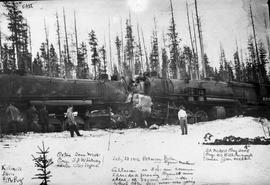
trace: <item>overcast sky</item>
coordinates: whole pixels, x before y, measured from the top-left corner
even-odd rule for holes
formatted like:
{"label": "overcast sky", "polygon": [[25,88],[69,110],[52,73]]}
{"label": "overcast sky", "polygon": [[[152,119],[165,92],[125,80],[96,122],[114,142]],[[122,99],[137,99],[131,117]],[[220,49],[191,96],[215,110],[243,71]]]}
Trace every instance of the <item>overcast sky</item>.
{"label": "overcast sky", "polygon": [[[128,17],[130,10],[135,36],[137,36],[135,28],[138,21],[144,32],[144,35],[148,48],[150,48],[150,37],[154,27],[153,18],[156,17],[158,32],[161,44],[162,32],[167,33],[170,22],[170,15],[169,0],[81,0],[71,1],[51,0],[49,1],[23,2],[23,4],[28,4],[32,3],[32,8],[22,8],[23,13],[31,27],[32,36],[33,54],[37,52],[41,43],[45,41],[44,24],[45,19],[49,32],[49,40],[57,48],[56,31],[56,22],[55,15],[57,11],[59,15],[62,37],[64,39],[63,20],[62,8],[65,8],[66,14],[68,33],[74,33],[74,27],[73,14],[76,10],[77,23],[77,27],[79,38],[79,42],[87,42],[88,34],[91,29],[95,30],[100,44],[104,43],[105,37],[108,46],[108,20],[110,19],[111,26],[112,50],[112,54],[115,58],[116,54],[114,45],[115,35],[120,34],[121,26],[121,18],[123,30],[125,27],[125,21]],[[226,57],[231,60],[236,47],[236,39],[240,48],[242,47],[245,53],[247,43],[248,35],[250,35],[252,30],[248,14],[249,5],[251,3],[254,13],[257,35],[265,43],[266,30],[263,23],[263,13],[267,13],[267,20],[269,24],[268,15],[267,0],[198,0],[198,8],[202,22],[203,38],[206,52],[210,59],[211,64],[214,66],[218,65],[220,42],[224,46]],[[185,4],[187,0],[172,0],[175,12],[176,28],[179,36],[182,40],[180,46],[190,45]],[[9,34],[6,27],[7,22],[5,17],[1,15],[1,28],[5,35]],[[194,13],[194,0],[188,0],[190,10],[190,14]],[[5,10],[1,7],[0,12]]]}

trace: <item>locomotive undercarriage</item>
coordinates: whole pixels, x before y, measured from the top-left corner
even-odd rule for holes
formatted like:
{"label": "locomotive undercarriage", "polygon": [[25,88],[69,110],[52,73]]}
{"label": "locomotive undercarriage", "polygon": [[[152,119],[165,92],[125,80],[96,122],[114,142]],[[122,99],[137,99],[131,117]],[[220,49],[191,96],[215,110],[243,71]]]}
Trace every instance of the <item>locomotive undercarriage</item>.
{"label": "locomotive undercarriage", "polygon": [[186,96],[187,97],[170,98],[164,99],[166,98],[155,98],[152,112],[151,119],[153,123],[158,122],[159,125],[164,124],[178,124],[177,112],[179,111],[179,106],[182,105],[186,108],[186,111],[188,115],[188,123],[193,124],[199,122],[203,122],[218,119],[222,119],[235,116],[240,115],[244,113],[241,105],[237,100],[226,101],[222,102],[218,101],[209,101],[204,97],[199,100],[201,101],[189,101],[192,99]]}
{"label": "locomotive undercarriage", "polygon": [[[75,120],[78,125],[79,129],[88,130],[95,128],[101,128],[99,129],[110,128],[128,128],[133,126],[130,120],[131,116],[131,108],[129,103],[114,103],[109,102],[93,101],[97,104],[86,105],[88,104],[80,105],[82,104],[73,105],[75,114],[76,112]],[[22,120],[18,121],[15,131],[8,122],[7,116],[5,113],[5,109],[10,101],[2,101],[2,106],[0,110],[0,133],[11,133],[26,132],[29,130],[26,130],[27,126],[26,111],[30,104],[35,106],[38,111],[42,107],[40,106],[46,105],[49,113],[49,132],[58,132],[68,130],[68,125],[67,121],[65,117],[65,113],[69,104],[55,105],[51,104],[52,100],[49,101],[45,100],[26,100],[20,101],[13,99],[15,101],[12,101],[21,112]],[[38,123],[33,126],[33,131],[38,132],[42,131],[42,126]]]}

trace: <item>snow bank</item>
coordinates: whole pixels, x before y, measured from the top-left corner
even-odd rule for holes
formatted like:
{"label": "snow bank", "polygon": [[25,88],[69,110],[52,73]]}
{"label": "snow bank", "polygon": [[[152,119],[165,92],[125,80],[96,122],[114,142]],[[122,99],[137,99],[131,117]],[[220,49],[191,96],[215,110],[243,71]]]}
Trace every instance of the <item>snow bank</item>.
{"label": "snow bank", "polygon": [[[250,117],[242,117],[188,125],[188,135],[181,135],[180,127],[176,125],[168,125],[162,126],[157,129],[143,129],[139,128],[124,130],[108,130],[80,131],[85,136],[70,138],[69,132],[39,134],[35,133],[27,133],[26,135],[12,136],[5,136],[0,143],[1,148],[0,153],[1,176],[0,184],[20,184],[33,185],[41,182],[32,179],[37,172],[32,160],[31,155],[38,151],[36,147],[44,141],[45,145],[50,147],[50,151],[48,157],[52,158],[54,162],[50,169],[53,176],[49,184],[53,185],[72,184],[80,185],[99,184],[103,185],[116,184],[202,184],[220,183],[241,184],[270,184],[270,146],[210,146],[202,145],[203,138],[206,133],[211,133],[217,138],[221,138],[225,136],[232,135],[242,137],[249,137],[264,136],[264,132],[261,124],[258,119]],[[4,181],[9,167],[19,169],[16,171],[12,171],[13,175],[8,177],[16,177],[24,180],[13,183],[8,183]]]}
{"label": "snow bank", "polygon": [[208,132],[215,136],[218,136],[219,138],[231,135],[238,137],[243,137],[243,138],[247,137],[252,138],[259,136],[267,136],[264,130],[264,128],[266,132],[267,127],[261,123],[260,123],[258,118],[248,117],[235,117],[231,118],[222,120],[217,120],[205,123],[199,123],[194,126],[190,126],[190,129],[198,134],[199,134],[201,138],[203,136],[200,134],[204,134]]}

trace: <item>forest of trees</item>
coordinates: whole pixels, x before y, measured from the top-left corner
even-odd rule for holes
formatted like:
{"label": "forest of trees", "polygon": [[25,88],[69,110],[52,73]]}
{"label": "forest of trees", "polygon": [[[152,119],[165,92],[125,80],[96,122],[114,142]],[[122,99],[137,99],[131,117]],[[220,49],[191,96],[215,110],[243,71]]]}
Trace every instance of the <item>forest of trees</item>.
{"label": "forest of trees", "polygon": [[[154,19],[153,23],[154,27],[151,37],[151,45],[150,50],[147,50],[143,31],[138,22],[136,26],[132,24],[130,16],[125,21],[125,28],[121,31],[121,35],[117,35],[112,39],[114,44],[117,61],[113,62],[111,55],[111,43],[108,51],[105,43],[101,43],[95,31],[91,30],[86,41],[79,42],[77,34],[76,16],[74,11],[74,33],[67,33],[65,13],[63,8],[62,20],[57,11],[55,22],[56,24],[57,46],[53,45],[49,40],[48,32],[44,21],[45,38],[36,54],[32,54],[31,35],[31,29],[20,8],[21,3],[12,1],[0,2],[6,11],[3,15],[7,19],[9,34],[3,39],[0,29],[0,48],[2,73],[10,74],[11,73],[30,74],[63,78],[94,79],[99,79],[106,75],[119,77],[141,75],[146,72],[153,76],[158,76],[163,78],[199,80],[208,77],[221,81],[231,81],[261,83],[269,83],[270,74],[266,70],[269,54],[261,39],[257,41],[254,26],[253,33],[247,40],[247,45],[245,49],[245,54],[236,44],[235,51],[232,57],[233,61],[228,60],[225,50],[220,42],[220,54],[219,61],[210,61],[206,52],[198,53],[203,49],[197,46],[197,40],[202,41],[200,27],[196,30],[195,25],[200,26],[200,22],[197,22],[192,16],[192,22],[190,19],[187,5],[187,15],[190,38],[190,46],[184,45],[181,40],[181,36],[176,29],[176,23],[172,1],[170,0],[170,4],[171,20],[169,20],[170,25],[161,38],[158,37],[158,33],[157,26],[158,20]],[[219,62],[219,67],[211,67],[210,62]],[[205,70],[205,74],[199,71],[199,65],[204,65]],[[251,16],[252,22],[252,10],[250,9]],[[64,23],[62,28],[59,23]],[[63,39],[59,36],[63,34]],[[75,50],[71,50],[72,46]]]}

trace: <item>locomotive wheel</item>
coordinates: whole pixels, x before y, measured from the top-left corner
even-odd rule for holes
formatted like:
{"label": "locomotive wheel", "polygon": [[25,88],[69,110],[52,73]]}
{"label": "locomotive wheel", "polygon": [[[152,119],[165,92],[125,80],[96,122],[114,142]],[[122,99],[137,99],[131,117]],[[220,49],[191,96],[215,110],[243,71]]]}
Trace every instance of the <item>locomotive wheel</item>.
{"label": "locomotive wheel", "polygon": [[131,117],[131,113],[132,111],[128,108],[126,109],[125,110],[124,108],[123,113],[126,118],[130,118]]}
{"label": "locomotive wheel", "polygon": [[186,112],[188,116],[188,124],[192,124],[196,123],[196,118],[195,120],[194,115],[192,111],[188,110],[186,110]]}
{"label": "locomotive wheel", "polygon": [[66,118],[62,123],[61,130],[62,131],[68,130],[68,122]]}
{"label": "locomotive wheel", "polygon": [[61,131],[62,127],[61,129],[61,124],[62,124],[60,120],[56,118],[49,118],[49,132]]}
{"label": "locomotive wheel", "polygon": [[76,115],[75,120],[77,124],[77,128],[81,130],[83,130],[85,125],[85,123],[83,119],[81,117],[77,116]]}
{"label": "locomotive wheel", "polygon": [[136,123],[134,122],[130,119],[128,119],[127,124],[127,128],[135,128],[136,127]]}
{"label": "locomotive wheel", "polygon": [[196,118],[197,118],[197,122],[203,122],[208,121],[208,115],[205,111],[201,110],[200,110],[198,111],[194,114],[195,119]]}
{"label": "locomotive wheel", "polygon": [[127,110],[124,110],[124,115],[128,117],[130,113],[129,110],[125,109]]}
{"label": "locomotive wheel", "polygon": [[176,118],[177,117],[173,118],[169,118],[168,123],[170,125],[179,125],[179,121],[178,117]]}

